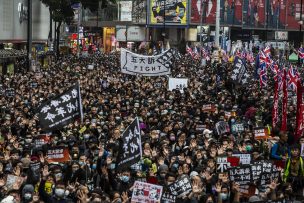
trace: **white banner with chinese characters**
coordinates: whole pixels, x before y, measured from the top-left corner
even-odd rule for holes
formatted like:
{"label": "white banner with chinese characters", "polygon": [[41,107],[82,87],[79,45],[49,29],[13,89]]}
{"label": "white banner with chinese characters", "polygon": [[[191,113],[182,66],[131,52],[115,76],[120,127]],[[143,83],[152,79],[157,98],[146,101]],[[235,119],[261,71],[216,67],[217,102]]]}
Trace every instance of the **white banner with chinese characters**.
{"label": "white banner with chinese characters", "polygon": [[161,54],[153,56],[149,56],[136,54],[122,48],[121,51],[121,72],[127,74],[133,75],[154,76],[169,75],[170,73],[170,68],[172,64],[175,57],[175,51],[172,49],[170,49]]}
{"label": "white banner with chinese characters", "polygon": [[183,93],[184,88],[187,88],[188,86],[188,79],[186,78],[169,78],[169,82],[167,83],[169,83],[168,87],[169,85],[169,90],[171,91],[175,89],[176,89]]}

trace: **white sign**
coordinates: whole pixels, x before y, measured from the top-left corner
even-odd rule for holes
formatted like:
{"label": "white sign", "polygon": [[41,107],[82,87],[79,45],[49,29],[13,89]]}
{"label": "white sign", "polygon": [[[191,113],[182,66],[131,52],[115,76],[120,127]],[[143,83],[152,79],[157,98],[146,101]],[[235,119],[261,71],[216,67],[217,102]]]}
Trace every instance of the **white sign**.
{"label": "white sign", "polygon": [[173,55],[174,51],[170,49],[159,55],[151,56],[141,55],[133,53],[127,50],[122,48],[121,51],[121,72],[127,74],[133,75],[154,76],[166,75],[170,74],[170,66],[172,65],[172,61],[174,57]]}
{"label": "white sign", "polygon": [[87,66],[88,70],[93,70],[94,69],[94,65],[92,64],[90,64]]}
{"label": "white sign", "polygon": [[120,2],[119,1],[121,10],[120,14],[120,21],[132,21],[132,1],[121,1]]}
{"label": "white sign", "polygon": [[134,203],[148,202],[155,203],[160,202],[162,194],[163,187],[159,185],[155,185],[143,182],[135,181],[134,186],[131,202]]}
{"label": "white sign", "polygon": [[288,40],[288,32],[286,31],[276,31],[275,34],[275,39],[278,40]]}
{"label": "white sign", "polygon": [[301,144],[301,157],[304,157],[304,144]]}
{"label": "white sign", "polygon": [[141,41],[139,42],[145,41],[145,29],[144,27],[134,26],[130,26],[129,28],[128,26],[127,33],[127,41]]}
{"label": "white sign", "polygon": [[126,30],[127,32],[126,27],[125,25],[117,25],[116,28],[116,40],[120,42],[125,42],[126,40]]}
{"label": "white sign", "polygon": [[249,154],[233,154],[232,156],[241,158],[240,159],[240,164],[246,165],[244,164],[250,164],[251,162],[251,155]]}
{"label": "white sign", "polygon": [[175,89],[177,89],[181,92],[183,93],[183,89],[188,87],[188,79],[186,78],[169,78],[169,90],[171,91]]}

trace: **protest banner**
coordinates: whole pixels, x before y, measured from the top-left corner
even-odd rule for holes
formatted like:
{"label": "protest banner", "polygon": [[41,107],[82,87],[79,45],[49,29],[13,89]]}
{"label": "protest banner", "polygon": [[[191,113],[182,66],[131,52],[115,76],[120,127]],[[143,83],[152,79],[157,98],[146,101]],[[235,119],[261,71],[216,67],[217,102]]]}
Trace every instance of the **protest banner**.
{"label": "protest banner", "polygon": [[163,187],[159,185],[156,185],[138,181],[135,181],[132,196],[131,203],[140,203],[144,202],[155,203],[159,203],[161,199]]}
{"label": "protest banner", "polygon": [[192,187],[191,182],[188,176],[182,176],[182,177],[173,183],[168,186],[170,193],[178,197],[181,197],[188,194],[192,191]]}
{"label": "protest banner", "polygon": [[170,92],[171,91],[175,89],[179,90],[182,94],[183,92],[185,87],[186,89],[188,86],[188,79],[184,78],[169,78],[168,84]]}
{"label": "protest banner", "polygon": [[166,192],[164,193],[163,194],[161,199],[161,203],[175,203],[176,201],[176,196]]}
{"label": "protest banner", "polygon": [[139,121],[137,117],[128,127],[123,133],[120,142],[120,148],[117,163],[117,170],[120,170],[128,167],[136,163],[141,159],[142,153],[142,148]]}
{"label": "protest banner", "polygon": [[255,164],[254,162],[251,166],[252,176],[253,181],[258,181],[260,178],[260,174],[262,173],[263,167],[262,163],[255,162]]}
{"label": "protest banner", "polygon": [[226,172],[229,167],[232,167],[239,166],[240,158],[238,157],[217,157],[217,172]]}
{"label": "protest banner", "polygon": [[152,56],[141,55],[133,53],[127,50],[122,48],[121,51],[121,72],[127,74],[133,75],[154,76],[169,75],[171,71],[170,67],[172,66],[173,60],[175,57],[176,52],[174,49],[170,49],[158,55]]}
{"label": "protest banner", "polygon": [[5,90],[5,96],[8,97],[14,97],[15,95],[15,90],[13,88],[9,88]]}
{"label": "protest banner", "polygon": [[41,166],[40,162],[32,162],[31,164],[30,162],[30,167],[29,167],[32,173],[32,178],[36,179],[38,182],[40,177],[40,172]]}
{"label": "protest banner", "polygon": [[215,104],[205,104],[204,106],[203,104],[202,110],[205,112],[215,112],[216,111],[216,107]]}
{"label": "protest banner", "polygon": [[248,82],[249,74],[247,73],[247,69],[242,59],[238,57],[235,57],[234,66],[234,68],[232,72],[231,78],[233,81],[234,82],[238,84],[246,84]]}
{"label": "protest banner", "polygon": [[268,134],[267,129],[266,129],[263,127],[256,127],[258,128],[254,128],[254,133],[255,139],[266,139],[268,138]]}
{"label": "protest banner", "polygon": [[240,192],[246,194],[250,193],[249,192],[249,185],[252,180],[251,166],[249,165],[242,165],[244,166],[237,167],[233,167],[228,169],[228,173],[229,175],[230,181],[233,181],[239,184],[240,186]]}
{"label": "protest banner", "polygon": [[65,147],[62,147],[58,146],[60,147],[55,147],[49,148],[47,152],[48,160],[49,163],[56,162],[65,162],[70,161],[69,149]]}
{"label": "protest banner", "polygon": [[21,186],[24,180],[24,178],[22,177],[9,174],[8,173],[6,181],[6,185],[5,185],[8,191],[13,189],[18,190],[19,190],[19,189]]}
{"label": "protest banner", "polygon": [[247,164],[251,164],[251,154],[233,154],[232,156],[241,158],[240,159],[240,164],[244,165]]}
{"label": "protest banner", "polygon": [[229,133],[230,131],[229,124],[227,122],[223,121],[220,121],[216,123],[215,127],[218,134],[219,135],[226,134],[224,133]]}
{"label": "protest banner", "polygon": [[45,134],[40,134],[42,135],[39,135],[36,137],[34,143],[35,141],[35,147],[37,148],[41,147],[46,144],[49,143],[50,138],[49,136]]}
{"label": "protest banner", "polygon": [[231,125],[231,132],[235,134],[235,133],[239,133],[244,131],[245,129],[244,128],[244,124],[242,123],[235,123]]}
{"label": "protest banner", "polygon": [[71,122],[77,117],[83,118],[82,105],[80,93],[80,88],[78,83],[63,93],[43,103],[38,109],[39,114],[38,115],[39,120],[41,128],[47,130],[55,129],[59,129],[63,127]]}

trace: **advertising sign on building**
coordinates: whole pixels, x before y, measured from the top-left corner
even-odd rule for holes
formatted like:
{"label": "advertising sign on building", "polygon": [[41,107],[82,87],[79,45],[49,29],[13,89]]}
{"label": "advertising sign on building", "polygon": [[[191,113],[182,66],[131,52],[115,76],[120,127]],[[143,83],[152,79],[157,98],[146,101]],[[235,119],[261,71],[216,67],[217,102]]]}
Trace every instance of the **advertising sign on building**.
{"label": "advertising sign on building", "polygon": [[133,2],[132,17],[132,21],[133,23],[142,24],[146,24],[147,9],[147,1],[138,0],[134,0]]}
{"label": "advertising sign on building", "polygon": [[145,40],[145,29],[144,27],[134,26],[129,26],[127,29],[127,41],[139,41],[141,42]]}
{"label": "advertising sign on building", "polygon": [[265,23],[266,16],[265,14],[266,4],[266,0],[243,0],[243,27],[246,28],[265,28],[266,21]]}
{"label": "advertising sign on building", "polygon": [[[150,0],[149,5],[149,23],[153,25],[161,25],[165,24],[170,25],[187,25],[188,21],[188,1],[186,0]],[[164,23],[164,18],[165,18],[165,22]]]}
{"label": "advertising sign on building", "polygon": [[119,2],[120,4],[120,21],[132,21],[132,1],[121,1]]}
{"label": "advertising sign on building", "polygon": [[241,26],[242,24],[242,1],[240,0],[221,0],[221,4],[220,13],[221,24],[226,25],[237,25]]}

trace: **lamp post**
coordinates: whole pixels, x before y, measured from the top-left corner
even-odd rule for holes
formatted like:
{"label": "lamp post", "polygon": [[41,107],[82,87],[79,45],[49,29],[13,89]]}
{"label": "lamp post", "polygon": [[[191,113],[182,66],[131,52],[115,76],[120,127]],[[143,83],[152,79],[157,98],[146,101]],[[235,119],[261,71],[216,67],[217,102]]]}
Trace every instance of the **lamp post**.
{"label": "lamp post", "polygon": [[32,0],[28,0],[28,19],[27,36],[27,50],[28,66],[28,72],[31,68],[32,56]]}

